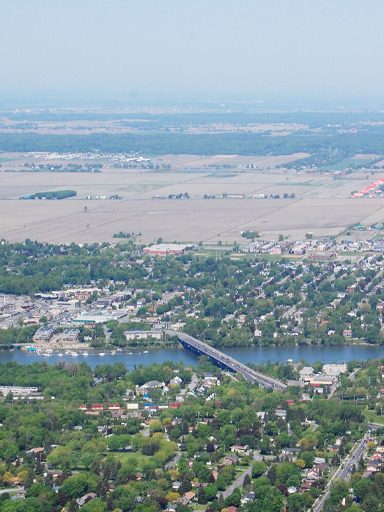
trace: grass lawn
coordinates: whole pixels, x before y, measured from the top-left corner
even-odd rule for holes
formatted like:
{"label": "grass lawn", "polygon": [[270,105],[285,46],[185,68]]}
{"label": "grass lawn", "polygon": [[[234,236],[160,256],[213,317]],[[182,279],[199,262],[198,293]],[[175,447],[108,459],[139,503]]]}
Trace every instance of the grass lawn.
{"label": "grass lawn", "polygon": [[368,421],[381,424],[384,426],[384,416],[379,416],[373,411],[366,409],[364,409],[363,414],[364,416],[367,420]]}
{"label": "grass lawn", "polygon": [[124,466],[124,463],[128,461],[133,460],[137,463],[137,469],[139,472],[146,463],[147,463],[150,458],[149,456],[142,455],[141,453],[131,452],[122,452],[124,453],[116,452],[110,452],[112,453],[117,456],[117,457]]}
{"label": "grass lawn", "polygon": [[304,435],[310,433],[312,433],[314,428],[314,425],[309,425],[307,429],[305,430]]}

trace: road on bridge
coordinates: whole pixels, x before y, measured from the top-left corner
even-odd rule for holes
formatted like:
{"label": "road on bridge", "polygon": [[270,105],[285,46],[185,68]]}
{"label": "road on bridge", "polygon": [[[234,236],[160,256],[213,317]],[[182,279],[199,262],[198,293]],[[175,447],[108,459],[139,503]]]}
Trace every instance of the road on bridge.
{"label": "road on bridge", "polygon": [[185,333],[168,330],[164,330],[166,334],[178,337],[179,340],[185,348],[190,349],[206,356],[215,361],[220,365],[242,374],[245,379],[254,382],[258,382],[260,386],[264,387],[279,388],[284,390],[288,387],[281,382],[273,378],[267,376],[248,367],[242,363],[201,341]]}

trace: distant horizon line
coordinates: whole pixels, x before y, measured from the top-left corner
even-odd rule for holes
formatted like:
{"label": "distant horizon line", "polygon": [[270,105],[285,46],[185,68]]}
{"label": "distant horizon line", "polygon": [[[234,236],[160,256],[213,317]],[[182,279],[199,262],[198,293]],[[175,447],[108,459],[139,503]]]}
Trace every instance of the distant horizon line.
{"label": "distant horizon line", "polygon": [[279,113],[307,112],[312,113],[384,113],[384,98],[365,98],[355,97],[331,98],[281,97],[277,96],[260,99],[227,97],[212,98],[200,96],[179,98],[171,97],[154,97],[149,95],[138,99],[122,95],[95,95],[83,93],[56,93],[49,95],[38,93],[15,93],[1,94],[0,105],[0,111],[25,111],[29,109],[48,110],[61,112],[66,110],[109,111],[125,110],[132,112],[147,112],[158,109],[172,113],[177,114],[182,112],[186,113],[207,112],[227,113],[236,112]]}
{"label": "distant horizon line", "polygon": [[122,102],[132,104],[136,106],[142,104],[160,105],[165,103],[169,105],[175,104],[202,103],[213,104],[222,103],[259,106],[265,105],[288,104],[291,108],[304,106],[333,105],[342,108],[349,104],[366,106],[380,103],[384,104],[384,95],[363,94],[349,94],[331,93],[325,94],[296,93],[284,94],[259,92],[259,93],[227,91],[197,91],[184,94],[177,91],[161,90],[153,91],[149,90],[118,91],[87,90],[83,89],[73,90],[16,90],[0,89],[1,98],[0,105],[12,101],[33,101],[45,103],[55,101],[81,101],[86,103],[103,102]]}

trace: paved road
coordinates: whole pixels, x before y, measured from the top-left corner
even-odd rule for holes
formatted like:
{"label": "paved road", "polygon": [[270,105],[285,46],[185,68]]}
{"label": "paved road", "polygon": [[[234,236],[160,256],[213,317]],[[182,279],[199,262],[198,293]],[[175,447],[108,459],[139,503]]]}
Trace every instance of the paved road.
{"label": "paved road", "polygon": [[229,377],[232,381],[238,382],[238,379],[232,374],[228,372],[225,372],[224,375]]}
{"label": "paved road", "polygon": [[369,422],[368,425],[370,427],[374,429],[383,428],[384,428],[384,424],[377,423],[373,422]]}
{"label": "paved road", "polygon": [[287,319],[291,317],[296,311],[296,306],[292,306],[291,308],[284,313],[283,313],[282,317],[283,319]]}
{"label": "paved road", "polygon": [[269,461],[274,461],[276,457],[275,455],[261,455],[259,451],[260,450],[255,450],[253,455],[253,459],[256,461],[264,461],[262,460]]}
{"label": "paved road", "polygon": [[322,511],[325,501],[329,498],[332,487],[333,482],[339,479],[349,480],[351,474],[352,466],[356,464],[359,460],[361,456],[365,454],[367,450],[366,446],[369,438],[369,432],[367,432],[364,437],[357,442],[352,449],[350,454],[342,461],[339,467],[334,474],[328,483],[324,493],[317,499],[309,511],[318,512]]}
{"label": "paved road", "polygon": [[181,458],[182,454],[181,452],[176,452],[174,458],[165,465],[165,469],[168,470],[172,468],[176,465],[180,458]]}
{"label": "paved road", "polygon": [[227,490],[223,492],[219,492],[218,495],[222,494],[224,499],[225,499],[232,494],[234,490],[238,487],[243,486],[243,482],[245,477],[247,474],[251,477],[252,467],[251,465],[250,467],[241,474],[230,486]]}
{"label": "paved road", "polygon": [[147,428],[142,431],[141,430],[141,434],[145,437],[150,437],[151,433],[150,429],[148,428],[150,427]]}
{"label": "paved road", "polygon": [[193,373],[192,378],[191,376],[191,381],[186,388],[181,389],[180,395],[185,395],[187,391],[188,392],[193,392],[198,382],[198,378],[196,374],[197,373]]}
{"label": "paved road", "polygon": [[362,368],[356,368],[348,377],[349,380],[354,381],[355,379],[355,377],[356,373]]}
{"label": "paved road", "polygon": [[[231,485],[226,491],[218,493],[218,497],[221,493],[223,495],[224,499],[231,495],[237,487],[243,486],[244,479],[247,474],[251,477],[252,469],[252,465],[246,469]],[[263,456],[256,450],[253,455],[253,459],[256,461],[262,461],[263,459],[267,461],[273,461],[276,457],[273,455],[267,455]],[[266,474],[262,475],[266,477]]]}
{"label": "paved road", "polygon": [[22,487],[15,487],[17,488],[12,488],[4,489],[0,490],[0,494],[11,493],[16,492],[20,493],[24,492],[24,488]]}

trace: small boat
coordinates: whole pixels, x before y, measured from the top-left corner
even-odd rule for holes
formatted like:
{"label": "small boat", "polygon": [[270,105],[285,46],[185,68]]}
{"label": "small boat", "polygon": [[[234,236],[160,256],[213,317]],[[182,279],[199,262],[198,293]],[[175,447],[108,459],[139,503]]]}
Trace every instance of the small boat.
{"label": "small boat", "polygon": [[109,354],[114,355],[116,354],[116,350],[112,350],[114,351],[110,351],[112,352]]}
{"label": "small boat", "polygon": [[143,354],[148,354],[148,350],[145,350],[144,352],[143,350]]}
{"label": "small boat", "polygon": [[134,353],[130,352],[127,354],[131,355]]}
{"label": "small boat", "polygon": [[57,355],[60,357],[63,357],[63,353],[59,352]]}
{"label": "small boat", "polygon": [[43,355],[46,357],[50,357],[52,354],[48,352],[44,352]]}
{"label": "small boat", "polygon": [[90,354],[86,351],[85,351],[83,352],[82,353],[83,356],[87,356]]}
{"label": "small boat", "polygon": [[101,352],[100,351],[99,356],[104,356],[107,354],[103,352]]}
{"label": "small boat", "polygon": [[70,354],[71,356],[76,357],[78,356],[78,353],[73,351],[71,351]]}

